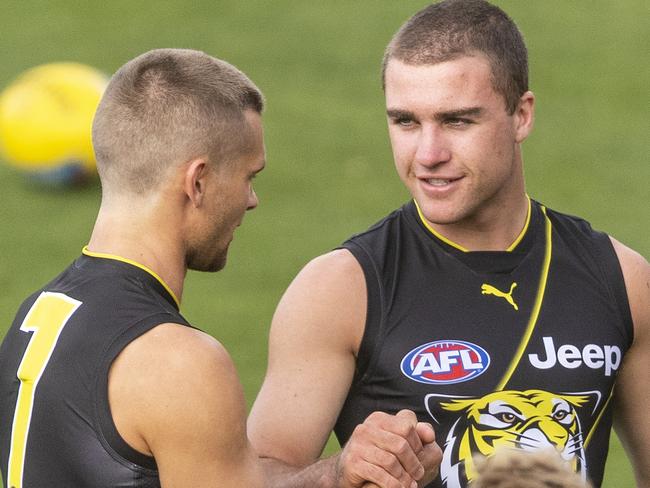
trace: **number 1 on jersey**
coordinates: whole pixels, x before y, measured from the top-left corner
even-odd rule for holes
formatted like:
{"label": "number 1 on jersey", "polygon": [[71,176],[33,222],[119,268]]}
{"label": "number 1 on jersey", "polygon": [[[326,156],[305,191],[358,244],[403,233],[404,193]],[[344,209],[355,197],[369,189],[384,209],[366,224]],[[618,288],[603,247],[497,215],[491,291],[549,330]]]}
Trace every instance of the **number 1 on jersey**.
{"label": "number 1 on jersey", "polygon": [[11,444],[8,466],[8,482],[10,488],[23,488],[23,472],[27,440],[34,402],[35,390],[56,345],[57,341],[64,326],[82,302],[73,299],[60,293],[43,292],[36,300],[27,314],[20,328],[24,332],[33,332],[17,372],[20,383],[12,427]]}

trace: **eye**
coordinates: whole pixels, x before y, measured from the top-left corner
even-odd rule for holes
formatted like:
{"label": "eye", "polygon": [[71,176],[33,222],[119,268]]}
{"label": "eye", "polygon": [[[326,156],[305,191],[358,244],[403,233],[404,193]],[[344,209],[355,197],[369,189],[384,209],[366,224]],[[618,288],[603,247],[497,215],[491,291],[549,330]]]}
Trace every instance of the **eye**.
{"label": "eye", "polygon": [[393,125],[396,125],[402,127],[407,128],[411,127],[417,123],[411,118],[407,117],[398,117],[393,119],[392,120]]}
{"label": "eye", "polygon": [[465,127],[473,123],[473,121],[469,119],[461,118],[450,118],[445,120],[445,124],[448,126],[458,128]]}
{"label": "eye", "polygon": [[559,410],[553,414],[553,418],[556,420],[561,421],[565,419],[566,419],[570,412],[569,412],[565,410]]}
{"label": "eye", "polygon": [[504,412],[495,415],[496,418],[501,421],[508,424],[512,424],[516,419],[516,417],[513,413]]}

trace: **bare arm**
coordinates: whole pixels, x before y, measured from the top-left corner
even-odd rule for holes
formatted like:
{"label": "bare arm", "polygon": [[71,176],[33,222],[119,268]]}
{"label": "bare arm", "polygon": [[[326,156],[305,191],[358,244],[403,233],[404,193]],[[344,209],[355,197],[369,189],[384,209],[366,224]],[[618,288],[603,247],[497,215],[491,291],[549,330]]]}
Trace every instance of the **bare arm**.
{"label": "bare arm", "polygon": [[395,416],[377,412],[356,429],[341,453],[324,461],[319,458],[344,402],[354,375],[356,357],[364,330],[367,303],[365,279],[358,263],[348,251],[339,250],[317,258],[305,267],[290,286],[278,306],[271,326],[269,362],[266,378],[249,417],[249,429],[252,443],[264,461],[268,479],[273,487],[362,487],[367,480],[383,487],[410,487],[424,475],[424,469],[417,455],[421,453],[426,468],[436,461],[431,453],[437,446],[422,446],[433,440],[433,430],[417,423],[414,413],[405,412]]}
{"label": "bare arm", "polygon": [[650,402],[650,383],[647,376],[650,369],[650,264],[641,256],[612,238],[624,276],[634,327],[634,341],[626,356],[621,370],[618,376],[615,394],[615,428],[632,463],[638,486],[650,486],[650,418],[647,414],[647,406]]}
{"label": "bare arm", "polygon": [[246,437],[245,406],[242,391],[232,362],[222,346],[212,338],[196,330],[175,324],[163,324],[151,330],[127,346],[112,365],[109,377],[109,401],[115,424],[123,438],[136,450],[154,457],[158,466],[162,488],[202,487],[263,487],[262,471]]}

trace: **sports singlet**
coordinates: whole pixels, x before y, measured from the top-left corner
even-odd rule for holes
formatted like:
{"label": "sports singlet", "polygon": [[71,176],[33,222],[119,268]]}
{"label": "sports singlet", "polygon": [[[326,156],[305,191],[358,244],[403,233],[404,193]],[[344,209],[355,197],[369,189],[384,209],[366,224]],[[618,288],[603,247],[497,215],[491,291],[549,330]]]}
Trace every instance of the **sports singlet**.
{"label": "sports singlet", "polygon": [[476,475],[473,456],[488,455],[500,446],[527,449],[555,446],[572,467],[599,487],[602,481],[612,421],[611,398],[616,375],[633,338],[633,328],[622,273],[608,235],[594,231],[586,221],[549,210],[531,201],[525,231],[507,252],[467,252],[434,232],[423,220],[415,203],[410,202],[361,234],[352,237],[342,245],[356,257],[364,272],[368,293],[367,319],[353,383],[334,430],[340,442],[345,443],[356,426],[375,410],[394,413],[406,407],[434,426],[443,454],[440,476],[430,487],[465,487]]}
{"label": "sports singlet", "polygon": [[131,448],[120,436],[113,422],[108,403],[108,374],[111,363],[126,345],[142,334],[159,324],[168,322],[189,325],[179,312],[176,300],[169,288],[153,273],[137,264],[120,258],[94,254],[87,250],[54,280],[23,303],[0,348],[0,460],[5,488],[76,487],[112,487],[147,488],[160,486],[155,460]]}

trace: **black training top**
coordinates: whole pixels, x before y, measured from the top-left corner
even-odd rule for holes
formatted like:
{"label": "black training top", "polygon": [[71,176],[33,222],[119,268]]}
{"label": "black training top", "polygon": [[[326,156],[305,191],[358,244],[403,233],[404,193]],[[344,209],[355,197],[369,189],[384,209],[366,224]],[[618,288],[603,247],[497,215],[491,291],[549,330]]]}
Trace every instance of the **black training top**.
{"label": "black training top", "polygon": [[0,458],[4,487],[55,487],[104,487],[147,488],[160,486],[156,464],[152,458],[134,450],[120,436],[113,422],[108,402],[108,371],[113,360],[131,341],[162,322],[189,325],[179,312],[176,300],[171,291],[154,273],[136,263],[113,256],[85,252],[53,281],[27,299],[22,305],[0,348]]}
{"label": "black training top", "polygon": [[443,452],[441,475],[430,487],[463,487],[477,475],[472,459],[476,454],[489,455],[500,446],[533,449],[555,446],[578,472],[601,485],[612,420],[610,401],[617,372],[634,336],[622,272],[608,235],[594,231],[586,221],[549,210],[532,201],[525,229],[507,252],[469,252],[433,231],[412,201],[361,234],[343,243],[363,267],[368,291],[367,317],[355,378],[335,428],[340,443],[347,441],[355,426],[376,410],[394,413],[405,408],[414,410],[420,420],[432,423]]}

